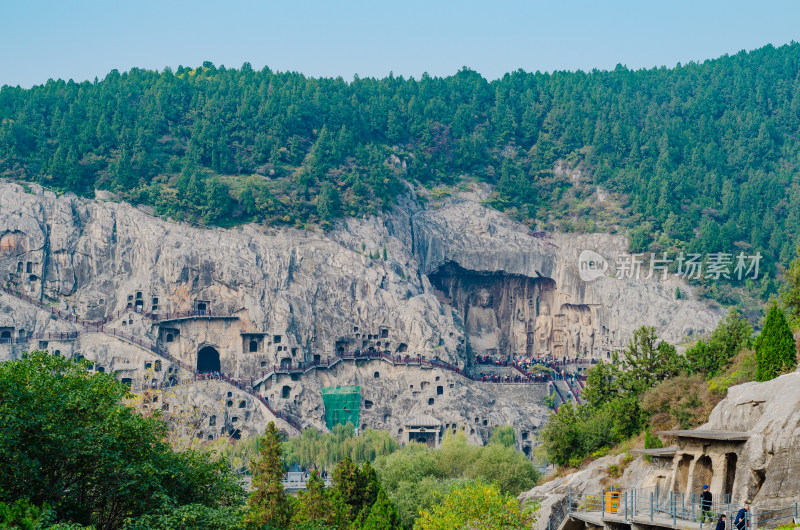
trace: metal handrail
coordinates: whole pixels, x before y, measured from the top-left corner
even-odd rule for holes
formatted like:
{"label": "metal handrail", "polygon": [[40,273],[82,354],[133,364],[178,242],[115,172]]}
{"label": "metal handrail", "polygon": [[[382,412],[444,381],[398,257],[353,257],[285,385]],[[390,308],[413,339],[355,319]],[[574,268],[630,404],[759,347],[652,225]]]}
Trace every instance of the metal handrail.
{"label": "metal handrail", "polygon": [[[704,503],[697,494],[691,494],[654,488],[636,488],[625,491],[603,491],[599,493],[575,493],[570,486],[568,497],[568,514],[585,513],[593,513],[605,518],[607,514],[607,509],[610,505],[617,521],[622,517],[624,521],[631,523],[648,519],[650,523],[657,523],[656,519],[669,520],[674,528],[678,521],[696,523],[702,528],[703,521],[707,518],[712,522],[721,514],[727,515],[729,528],[733,528],[733,517],[737,512],[738,500],[726,494],[723,501]],[[798,503],[788,506],[760,512],[754,510],[748,511],[746,524],[749,530],[753,530],[757,527],[764,528],[765,523],[772,523],[765,528],[775,527],[798,520]],[[616,499],[608,495],[618,494],[618,502],[612,504]],[[778,520],[785,523],[778,524]],[[557,530],[556,526],[550,530]]]}

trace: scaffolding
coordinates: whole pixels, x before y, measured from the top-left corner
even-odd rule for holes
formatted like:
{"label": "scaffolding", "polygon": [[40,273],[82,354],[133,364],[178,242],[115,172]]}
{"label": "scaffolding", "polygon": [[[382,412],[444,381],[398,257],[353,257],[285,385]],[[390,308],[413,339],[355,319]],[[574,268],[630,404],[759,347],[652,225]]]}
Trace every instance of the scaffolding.
{"label": "scaffolding", "polygon": [[340,424],[344,425],[350,421],[357,429],[359,425],[360,415],[361,395],[360,386],[338,386],[334,387],[321,388],[322,396],[325,409],[325,419],[328,429],[332,429],[334,425]]}

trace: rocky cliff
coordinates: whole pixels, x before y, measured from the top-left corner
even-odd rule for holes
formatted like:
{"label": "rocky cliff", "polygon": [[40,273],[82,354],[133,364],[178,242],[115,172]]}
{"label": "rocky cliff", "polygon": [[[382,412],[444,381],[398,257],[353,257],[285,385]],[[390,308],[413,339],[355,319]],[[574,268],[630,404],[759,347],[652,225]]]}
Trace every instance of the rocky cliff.
{"label": "rocky cliff", "polygon": [[[759,512],[793,506],[800,496],[800,372],[794,372],[763,383],[752,382],[730,388],[726,398],[714,408],[707,423],[696,430],[686,431],[669,431],[661,435],[667,447],[657,451],[634,451],[629,455],[608,456],[595,461],[580,471],[556,479],[520,495],[522,500],[539,499],[543,508],[537,527],[545,529],[552,507],[562,502],[570,489],[576,494],[596,494],[613,485],[621,490],[657,488],[666,495],[670,491],[699,495],[706,483],[717,500],[730,497],[736,508],[748,502]],[[611,466],[625,470],[620,477],[610,477]]]}
{"label": "rocky cliff", "polygon": [[[443,427],[465,427],[483,441],[494,425],[513,422],[521,433],[535,429],[546,416],[541,388],[510,392],[496,385],[474,382],[444,370],[408,375],[410,368],[390,365],[361,372],[353,367],[298,375],[262,376],[273,367],[325,361],[338,354],[371,348],[391,354],[443,361],[464,369],[474,353],[602,357],[623,344],[634,328],[644,324],[655,325],[661,337],[675,342],[712,329],[721,315],[719,308],[693,299],[691,289],[683,285],[684,299],[674,300],[674,285],[653,281],[625,281],[603,276],[589,283],[580,279],[576,254],[582,249],[596,250],[611,259],[626,247],[622,237],[605,235],[536,234],[502,214],[482,206],[480,189],[424,207],[411,191],[390,213],[380,217],[348,220],[329,233],[246,226],[229,230],[204,228],[158,219],[131,205],[54,194],[39,187],[0,182],[0,280],[7,291],[0,298],[0,357],[10,359],[35,346],[82,357],[137,384],[158,359],[154,352],[166,352],[176,362],[150,375],[162,385],[180,380],[179,367],[222,372],[270,397],[276,409],[291,411],[304,424],[322,426],[320,387],[359,383],[366,397],[374,388],[376,414],[365,414],[369,425],[391,429],[401,439],[405,417],[422,412],[437,417]],[[427,393],[418,387],[427,381]]]}

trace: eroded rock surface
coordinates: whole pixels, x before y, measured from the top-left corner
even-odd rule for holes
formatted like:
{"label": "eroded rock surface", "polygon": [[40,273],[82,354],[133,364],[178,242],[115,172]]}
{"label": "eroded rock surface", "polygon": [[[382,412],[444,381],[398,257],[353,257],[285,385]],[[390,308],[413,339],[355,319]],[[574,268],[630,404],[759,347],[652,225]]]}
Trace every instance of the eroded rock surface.
{"label": "eroded rock surface", "polygon": [[[0,182],[0,280],[12,294],[0,293],[0,340],[0,359],[14,358],[30,347],[44,347],[68,355],[80,355],[136,384],[157,358],[152,349],[165,352],[190,369],[219,371],[268,396],[274,407],[294,414],[302,424],[322,427],[320,387],[361,382],[364,398],[374,405],[363,409],[366,425],[390,429],[401,440],[404,421],[413,414],[435,416],[444,428],[464,428],[479,441],[485,441],[492,426],[511,422],[520,434],[533,431],[546,417],[542,389],[533,385],[525,389],[473,382],[445,370],[435,370],[446,391],[435,396],[409,387],[426,382],[438,387],[421,368],[393,366],[354,368],[352,361],[332,370],[312,370],[293,382],[287,396],[273,395],[270,386],[284,383],[262,375],[276,366],[327,361],[339,353],[372,348],[395,355],[437,359],[465,369],[474,354],[605,357],[643,323],[655,325],[660,336],[671,341],[712,330],[721,315],[719,308],[692,299],[691,288],[681,286],[687,300],[674,300],[674,285],[602,278],[587,284],[578,275],[576,251],[583,248],[621,253],[624,239],[605,235],[536,234],[501,213],[481,206],[479,194],[469,193],[423,208],[410,191],[390,213],[376,218],[346,220],[329,233],[246,226],[230,230],[201,228],[162,220],[130,205],[81,199],[70,194],[59,197],[39,187]],[[177,365],[159,371],[159,385],[186,378]],[[240,430],[258,430],[260,423],[244,419]],[[29,296],[44,309],[22,300],[13,293]],[[382,372],[380,378],[369,377],[369,370]],[[93,328],[80,320],[96,321]],[[48,309],[61,310],[57,318]]]}
{"label": "eroded rock surface", "polygon": [[[552,508],[562,502],[570,489],[576,494],[596,494],[612,485],[622,489],[644,489],[657,487],[663,492],[673,491],[699,494],[706,483],[719,501],[729,495],[736,507],[749,502],[756,513],[793,506],[800,496],[800,378],[799,371],[762,383],[753,382],[729,388],[727,397],[714,408],[707,423],[696,430],[677,436],[664,437],[672,449],[663,457],[651,457],[649,463],[642,455],[629,462],[625,462],[626,455],[600,458],[582,470],[553,480],[522,494],[522,500],[541,500],[543,508],[537,527],[545,529]],[[611,465],[625,470],[621,477],[610,478]]]}

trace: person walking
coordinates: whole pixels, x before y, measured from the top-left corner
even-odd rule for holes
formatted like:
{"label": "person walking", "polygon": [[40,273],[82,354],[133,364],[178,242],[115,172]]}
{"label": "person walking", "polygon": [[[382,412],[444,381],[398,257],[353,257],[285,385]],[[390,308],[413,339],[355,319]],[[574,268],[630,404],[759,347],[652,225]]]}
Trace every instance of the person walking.
{"label": "person walking", "polygon": [[726,530],[726,516],[725,514],[721,514],[716,525],[715,530]]}
{"label": "person walking", "polygon": [[701,525],[705,522],[706,517],[708,517],[709,522],[713,522],[713,516],[711,512],[712,502],[713,497],[708,485],[703,485],[703,491],[700,496],[701,518]]}
{"label": "person walking", "polygon": [[738,530],[746,530],[747,522],[747,512],[749,512],[749,505],[745,504],[743,508],[738,511],[733,524]]}

